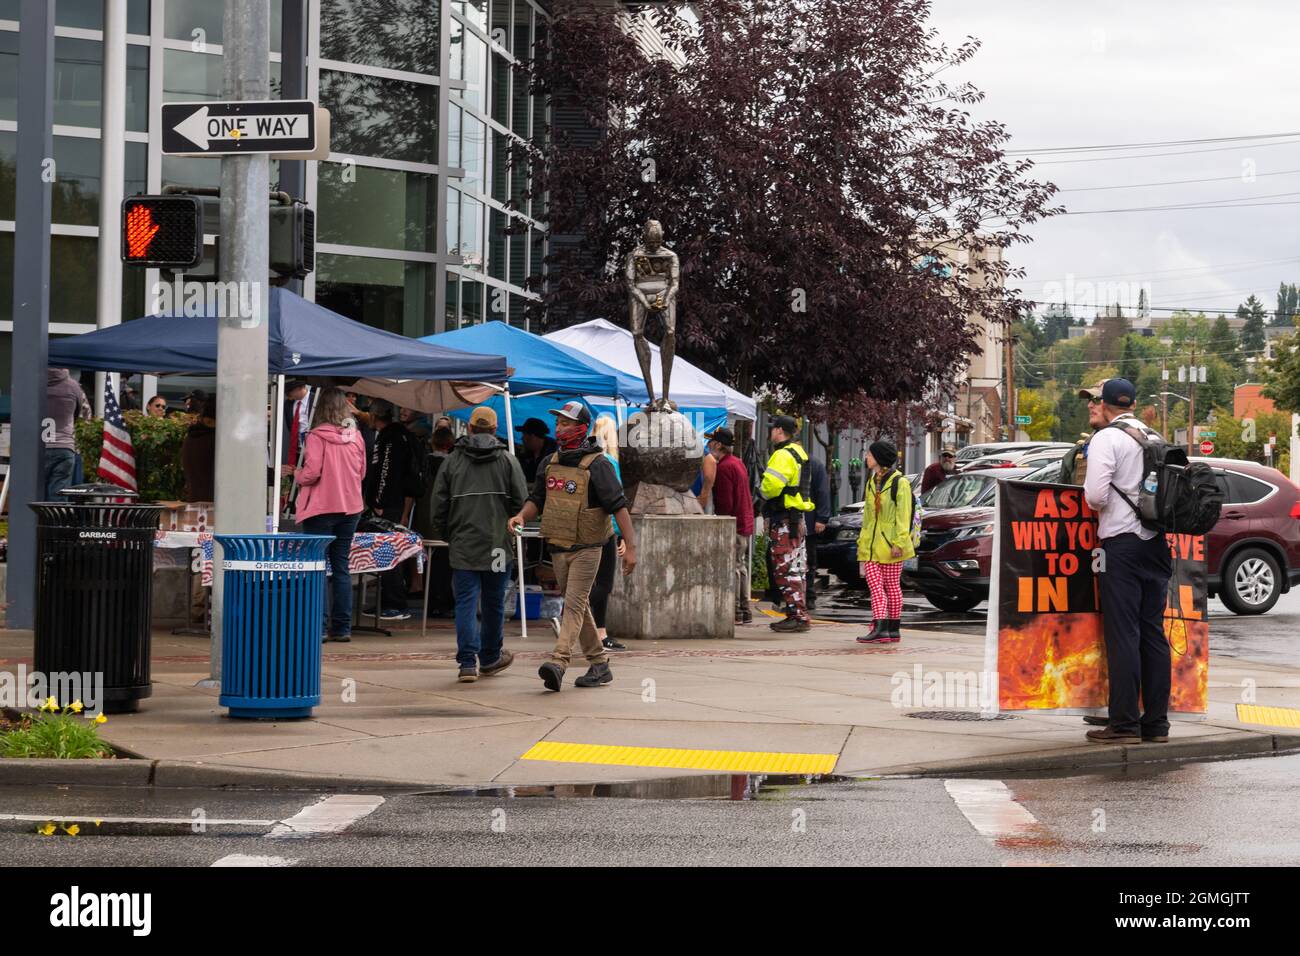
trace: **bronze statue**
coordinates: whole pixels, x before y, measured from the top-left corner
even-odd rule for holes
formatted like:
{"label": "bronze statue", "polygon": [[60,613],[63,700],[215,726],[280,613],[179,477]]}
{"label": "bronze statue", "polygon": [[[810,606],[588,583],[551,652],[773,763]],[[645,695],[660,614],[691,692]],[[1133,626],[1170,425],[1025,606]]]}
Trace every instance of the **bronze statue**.
{"label": "bronze statue", "polygon": [[[644,227],[642,241],[626,258],[624,276],[629,295],[630,326],[639,363],[650,399],[649,409],[675,411],[676,407],[669,399],[670,374],[675,352],[675,300],[679,286],[680,267],[677,255],[663,243],[663,227],[657,220],[649,220]],[[653,312],[662,316],[665,323],[665,333],[661,346],[662,378],[663,394],[656,402],[650,365],[651,350],[645,336],[645,325],[648,314]]]}

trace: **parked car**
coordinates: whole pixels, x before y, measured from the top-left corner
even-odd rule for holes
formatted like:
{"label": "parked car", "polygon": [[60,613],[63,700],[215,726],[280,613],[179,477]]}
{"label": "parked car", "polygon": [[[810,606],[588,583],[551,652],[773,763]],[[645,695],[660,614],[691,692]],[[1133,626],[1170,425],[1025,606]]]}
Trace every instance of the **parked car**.
{"label": "parked car", "polygon": [[1010,457],[1058,443],[1041,441],[1001,442],[972,444],[964,447],[957,452],[956,463],[959,469],[971,467],[976,460],[991,456]]}
{"label": "parked car", "polygon": [[[1277,470],[1257,463],[1227,459],[1199,458],[1214,469],[1225,496],[1220,520],[1207,536],[1207,583],[1210,596],[1218,596],[1236,614],[1263,614],[1272,608],[1281,596],[1300,581],[1300,489]],[[904,572],[903,583],[920,591],[934,606],[947,611],[968,611],[988,597],[994,513],[989,505],[925,515],[916,568]],[[1060,463],[1051,463],[1026,476],[1026,480],[1053,481],[1058,479]]]}
{"label": "parked car", "polygon": [[[992,470],[964,472],[947,479],[934,487],[922,499],[923,516],[928,516],[952,510],[991,504],[997,480],[1025,477],[1030,474],[1031,469],[1009,468]],[[846,509],[832,518],[818,539],[817,564],[819,569],[825,569],[843,581],[856,582],[860,580],[857,556],[857,540],[861,532],[863,503],[858,501],[851,511]]]}

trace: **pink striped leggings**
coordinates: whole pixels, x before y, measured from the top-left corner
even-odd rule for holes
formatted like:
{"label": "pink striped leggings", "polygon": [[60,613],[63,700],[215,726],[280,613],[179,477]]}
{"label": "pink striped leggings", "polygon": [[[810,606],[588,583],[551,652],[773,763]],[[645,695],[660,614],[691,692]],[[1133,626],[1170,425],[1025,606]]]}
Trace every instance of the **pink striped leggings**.
{"label": "pink striped leggings", "polygon": [[900,581],[902,562],[885,564],[874,562],[864,562],[863,567],[864,576],[870,590],[872,614],[874,620],[893,620],[901,618],[902,606],[902,595]]}

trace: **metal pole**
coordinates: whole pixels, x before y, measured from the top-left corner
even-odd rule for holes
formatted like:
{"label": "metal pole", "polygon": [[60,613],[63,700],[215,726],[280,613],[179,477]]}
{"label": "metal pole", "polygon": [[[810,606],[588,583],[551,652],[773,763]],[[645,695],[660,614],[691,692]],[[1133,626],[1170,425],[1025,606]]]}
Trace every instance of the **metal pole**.
{"label": "metal pole", "polygon": [[[527,639],[526,609],[524,571],[524,553],[522,541],[522,537],[516,536],[515,540],[518,582],[518,604],[521,627],[521,636],[523,640]],[[511,395],[508,382],[505,382],[502,392],[506,418],[507,434],[507,441],[509,453],[513,456],[515,451],[514,433]]]}
{"label": "metal pole", "polygon": [[[269,157],[264,154],[224,156],[221,162],[221,212],[224,244],[221,259],[221,278],[235,294],[225,298],[240,307],[218,317],[217,426],[215,498],[217,526],[225,533],[259,533],[267,530],[265,473],[249,463],[264,461],[267,445],[266,387],[268,368],[268,326],[269,316],[268,255]],[[229,100],[270,100],[269,69],[269,5],[263,0],[226,0],[223,22],[224,42],[224,97]],[[211,654],[211,681],[221,681],[222,575],[214,576]]]}
{"label": "metal pole", "polygon": [[36,572],[36,517],[26,504],[44,499],[44,446],[42,436],[46,407],[50,270],[50,232],[53,168],[54,4],[39,0],[22,0],[19,35],[16,169],[13,298],[11,434],[10,468],[12,502],[8,537],[7,624],[11,629],[33,627]]}
{"label": "metal pole", "polygon": [[[100,329],[120,324],[122,296],[121,232],[117,226],[124,189],[124,164],[126,109],[126,64],[127,0],[105,0],[104,7],[101,149],[96,325]],[[103,416],[105,373],[95,374],[94,406],[98,416]],[[114,389],[120,398],[120,382],[114,380]]]}
{"label": "metal pole", "polygon": [[280,520],[280,492],[282,481],[282,460],[284,452],[283,443],[285,389],[286,377],[282,374],[277,376],[274,422],[274,436],[272,440],[274,451],[273,474],[273,487],[271,491],[271,498],[272,532],[278,532]]}
{"label": "metal pole", "polygon": [[[282,0],[281,49],[281,68],[282,100],[307,99],[307,77],[306,66],[308,31],[307,0]],[[306,163],[301,160],[280,160],[280,189],[294,198],[306,198]],[[303,280],[292,276],[284,285],[300,296],[303,292]]]}

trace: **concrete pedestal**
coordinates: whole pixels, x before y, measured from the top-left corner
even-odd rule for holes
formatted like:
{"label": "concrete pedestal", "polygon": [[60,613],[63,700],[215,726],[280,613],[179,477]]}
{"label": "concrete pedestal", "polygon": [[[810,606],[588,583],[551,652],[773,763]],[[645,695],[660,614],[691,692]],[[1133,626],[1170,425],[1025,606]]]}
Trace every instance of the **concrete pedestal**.
{"label": "concrete pedestal", "polygon": [[734,637],[735,590],[734,557],[736,538],[734,518],[703,515],[633,515],[639,549],[637,566],[630,578],[618,573],[610,599],[607,618],[608,633],[619,639],[713,639]]}

